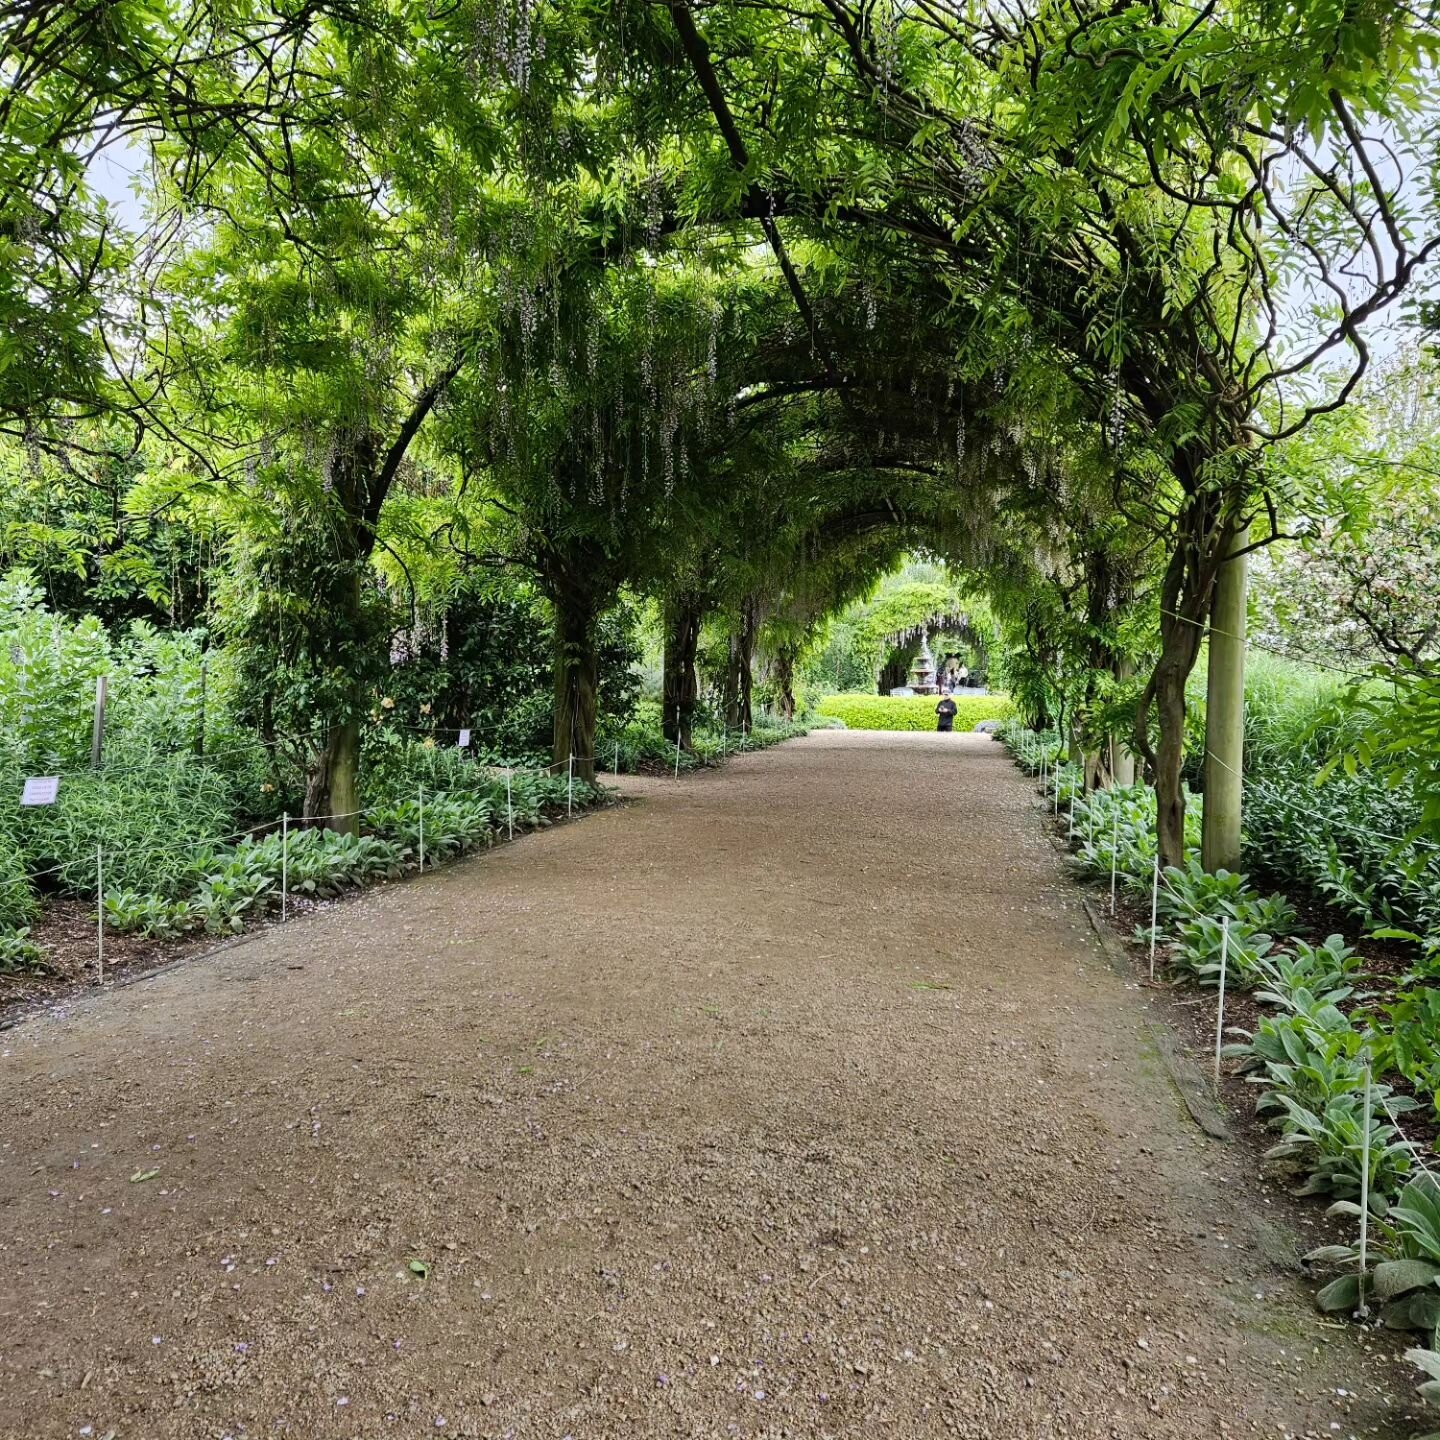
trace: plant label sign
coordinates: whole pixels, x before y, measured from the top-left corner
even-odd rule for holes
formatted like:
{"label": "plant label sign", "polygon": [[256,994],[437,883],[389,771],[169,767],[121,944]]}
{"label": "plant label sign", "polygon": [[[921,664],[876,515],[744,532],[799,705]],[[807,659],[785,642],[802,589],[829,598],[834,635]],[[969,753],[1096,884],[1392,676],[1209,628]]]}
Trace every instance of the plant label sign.
{"label": "plant label sign", "polygon": [[31,777],[24,780],[20,803],[21,807],[34,807],[54,804],[58,798],[59,776]]}
{"label": "plant label sign", "polygon": [[468,748],[471,742],[471,730],[467,728],[459,730],[458,748]]}

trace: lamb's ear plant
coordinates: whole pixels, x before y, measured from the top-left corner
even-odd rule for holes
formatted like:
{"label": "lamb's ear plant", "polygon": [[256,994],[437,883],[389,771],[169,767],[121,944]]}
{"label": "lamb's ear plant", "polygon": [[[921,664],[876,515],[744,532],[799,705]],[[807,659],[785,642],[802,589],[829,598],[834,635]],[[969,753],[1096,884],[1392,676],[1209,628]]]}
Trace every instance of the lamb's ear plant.
{"label": "lamb's ear plant", "polygon": [[1320,997],[1336,1006],[1353,995],[1353,986],[1348,982],[1355,976],[1360,964],[1359,958],[1336,933],[1319,946],[1313,946],[1303,941],[1292,941],[1290,951],[1279,951],[1265,955],[1259,961],[1257,978],[1261,982],[1254,995],[1259,1002],[1287,1009],[1295,1008],[1295,996],[1302,992],[1311,997]]}
{"label": "lamb's ear plant", "polygon": [[1286,896],[1277,893],[1262,897],[1252,896],[1243,892],[1230,903],[1233,917],[1250,928],[1283,938],[1293,932],[1297,922],[1297,914],[1294,906]]}
{"label": "lamb's ear plant", "polygon": [[23,927],[8,933],[0,933],[0,974],[43,974],[49,967],[42,950],[29,939],[30,932],[28,927]]}
{"label": "lamb's ear plant", "polygon": [[[1417,1387],[1417,1391],[1428,1404],[1440,1405],[1440,1352],[1432,1348],[1412,1347],[1405,1352],[1405,1358],[1420,1368],[1429,1378]],[[1431,1431],[1416,1440],[1440,1440],[1440,1431]]]}
{"label": "lamb's ear plant", "polygon": [[1198,916],[1236,915],[1236,902],[1244,898],[1255,899],[1242,875],[1223,869],[1207,873],[1196,856],[1190,856],[1184,869],[1169,867],[1163,872],[1158,897],[1159,913],[1172,921],[1182,921]]}
{"label": "lamb's ear plant", "polygon": [[159,895],[142,893],[131,889],[118,889],[106,893],[104,900],[105,924],[119,933],[134,933],[147,938],[170,939],[182,934],[198,918],[188,901],[173,901]]}
{"label": "lamb's ear plant", "polygon": [[1269,935],[1254,931],[1240,921],[1231,920],[1227,927],[1224,922],[1209,915],[1203,915],[1183,922],[1178,929],[1177,942],[1170,956],[1170,963],[1177,972],[1203,985],[1218,986],[1223,959],[1229,985],[1251,984],[1263,976],[1262,966],[1274,943]]}
{"label": "lamb's ear plant", "polygon": [[[1395,1125],[1373,1107],[1366,1116],[1363,1093],[1334,1094],[1320,1111],[1309,1107],[1290,1094],[1279,1093],[1281,1112],[1277,1118],[1283,1139],[1265,1153],[1265,1160],[1304,1178],[1294,1191],[1299,1195],[1332,1195],[1346,1199],[1361,1195],[1365,1153],[1368,1147],[1368,1182],[1372,1210],[1380,1214],[1386,1206],[1385,1197],[1399,1189],[1412,1169],[1415,1144],[1403,1138]],[[1398,1114],[1407,1096],[1390,1099],[1391,1110]],[[1377,1103],[1382,1086],[1375,1088]]]}

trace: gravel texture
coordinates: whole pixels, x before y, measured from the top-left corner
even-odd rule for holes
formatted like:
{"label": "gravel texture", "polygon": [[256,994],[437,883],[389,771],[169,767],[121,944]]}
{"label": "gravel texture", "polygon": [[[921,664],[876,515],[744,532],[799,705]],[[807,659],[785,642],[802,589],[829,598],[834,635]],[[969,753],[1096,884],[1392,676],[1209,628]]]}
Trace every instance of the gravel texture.
{"label": "gravel texture", "polygon": [[0,1436],[156,1437],[712,1437],[1176,1437],[1389,1434],[1394,1363],[1316,1316],[1288,1261],[1294,1239],[1246,1180],[1254,1157],[1199,1133],[1153,1049],[1142,994],[1104,962],[1020,775],[987,737],[824,732],[690,779],[623,782],[636,800],[24,1023],[0,1039]]}

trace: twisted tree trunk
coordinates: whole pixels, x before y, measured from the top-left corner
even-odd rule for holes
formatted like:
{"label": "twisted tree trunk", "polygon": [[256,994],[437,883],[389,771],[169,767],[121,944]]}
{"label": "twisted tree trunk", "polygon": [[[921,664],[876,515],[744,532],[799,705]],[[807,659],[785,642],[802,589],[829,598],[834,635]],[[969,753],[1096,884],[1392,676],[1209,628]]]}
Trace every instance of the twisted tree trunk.
{"label": "twisted tree trunk", "polygon": [[781,719],[787,724],[793,723],[796,711],[796,702],[794,694],[794,668],[798,647],[783,643],[777,649],[774,657],[773,672],[777,690],[778,706]]}
{"label": "twisted tree trunk", "polygon": [[601,608],[597,591],[583,571],[564,569],[551,573],[551,598],[554,609],[554,703],[552,756],[557,772],[562,765],[568,773],[572,759],[574,776],[594,784],[596,773],[595,747],[599,677],[596,630]]}
{"label": "twisted tree trunk", "polygon": [[[1166,569],[1161,588],[1160,626],[1161,648],[1157,663],[1139,699],[1134,736],[1137,750],[1145,757],[1154,775],[1157,804],[1157,838],[1162,866],[1182,867],[1184,862],[1185,800],[1182,781],[1186,714],[1185,686],[1199,652],[1220,560],[1227,550],[1229,537],[1220,526],[1219,499],[1213,492],[1198,492],[1198,484],[1181,516],[1179,534]],[[1158,744],[1151,746],[1148,716],[1153,705],[1158,721]]]}
{"label": "twisted tree trunk", "polygon": [[739,725],[743,733],[748,734],[753,728],[753,664],[759,626],[759,604],[752,595],[742,602],[739,640],[738,671]]}
{"label": "twisted tree trunk", "polygon": [[662,728],[665,738],[693,754],[693,725],[698,696],[696,660],[702,617],[700,604],[693,595],[683,593],[674,597],[666,607],[662,689]]}
{"label": "twisted tree trunk", "polygon": [[332,707],[326,742],[307,776],[304,819],[342,833],[355,834],[359,828],[358,774],[360,755],[360,719],[366,700],[360,653],[369,643],[365,630],[363,583],[375,541],[375,525],[387,482],[380,472],[380,445],[374,434],[341,432],[335,436],[329,477],[338,512],[332,524],[333,560],[315,566],[316,591],[311,600],[317,614],[327,615],[330,634],[323,659],[341,674],[340,691]]}

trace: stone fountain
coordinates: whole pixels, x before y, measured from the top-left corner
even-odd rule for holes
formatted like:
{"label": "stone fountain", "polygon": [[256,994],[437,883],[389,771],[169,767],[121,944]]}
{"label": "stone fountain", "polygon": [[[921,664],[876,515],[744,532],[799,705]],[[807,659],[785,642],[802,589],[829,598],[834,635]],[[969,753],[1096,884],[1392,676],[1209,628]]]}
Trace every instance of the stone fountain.
{"label": "stone fountain", "polygon": [[913,693],[923,695],[932,695],[937,693],[934,660],[928,644],[928,631],[922,627],[920,649],[912,668],[909,688]]}

